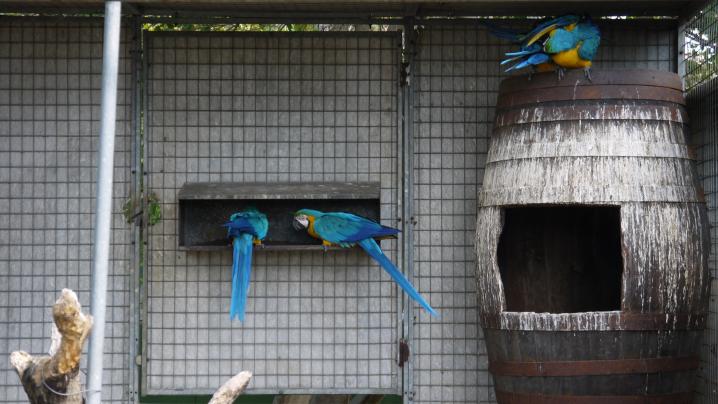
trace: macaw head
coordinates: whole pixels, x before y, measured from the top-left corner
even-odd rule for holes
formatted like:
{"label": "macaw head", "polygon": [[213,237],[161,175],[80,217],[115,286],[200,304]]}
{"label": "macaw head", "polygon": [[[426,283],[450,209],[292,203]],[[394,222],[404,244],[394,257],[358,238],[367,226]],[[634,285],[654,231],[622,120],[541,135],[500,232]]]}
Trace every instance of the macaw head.
{"label": "macaw head", "polygon": [[322,212],[310,209],[299,209],[294,215],[293,227],[297,230],[307,229],[312,221],[318,216],[322,214]]}

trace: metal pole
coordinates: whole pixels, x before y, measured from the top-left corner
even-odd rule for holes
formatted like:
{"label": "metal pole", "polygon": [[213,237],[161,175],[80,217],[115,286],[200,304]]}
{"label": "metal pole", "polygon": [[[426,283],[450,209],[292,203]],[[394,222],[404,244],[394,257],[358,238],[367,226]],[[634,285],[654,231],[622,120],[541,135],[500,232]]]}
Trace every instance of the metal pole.
{"label": "metal pole", "polygon": [[132,215],[133,219],[132,238],[133,251],[132,262],[133,273],[131,277],[130,310],[130,341],[128,366],[130,367],[129,399],[130,403],[139,403],[139,349],[141,328],[140,301],[140,279],[142,231],[141,226],[142,198],[142,175],[141,164],[142,136],[141,125],[142,93],[141,89],[142,81],[142,30],[139,16],[135,15],[132,19],[132,89],[133,99],[132,104],[134,141],[132,147],[133,159],[131,200],[133,201]]}
{"label": "metal pole", "polygon": [[[401,157],[404,162],[402,175],[403,179],[403,242],[404,258],[403,263],[405,275],[410,281],[414,283],[414,228],[416,223],[413,209],[414,199],[414,166],[413,162],[414,144],[414,122],[415,60],[417,35],[415,27],[415,18],[407,17],[404,23],[404,42],[406,77],[403,99],[405,103],[404,110],[403,153]],[[415,346],[413,337],[416,320],[413,308],[413,303],[410,299],[406,299],[404,309],[404,338],[409,348],[409,360],[403,365],[403,403],[409,404],[414,402],[414,364]]]}
{"label": "metal pole", "polygon": [[88,358],[88,404],[101,404],[101,399],[106,302],[112,201],[114,144],[115,136],[116,110],[121,4],[119,0],[105,1],[105,14],[103,48],[103,61],[101,99],[101,121],[98,160],[96,208],[91,299],[91,312],[94,322],[90,338]]}

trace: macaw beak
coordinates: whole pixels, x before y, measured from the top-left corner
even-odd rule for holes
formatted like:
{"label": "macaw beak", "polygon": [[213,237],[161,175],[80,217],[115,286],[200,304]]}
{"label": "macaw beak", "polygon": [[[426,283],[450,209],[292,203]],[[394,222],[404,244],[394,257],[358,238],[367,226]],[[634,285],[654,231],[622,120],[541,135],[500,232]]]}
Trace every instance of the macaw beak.
{"label": "macaw beak", "polygon": [[292,224],[293,227],[296,231],[303,230],[305,229],[303,225],[299,221],[296,217],[295,217]]}

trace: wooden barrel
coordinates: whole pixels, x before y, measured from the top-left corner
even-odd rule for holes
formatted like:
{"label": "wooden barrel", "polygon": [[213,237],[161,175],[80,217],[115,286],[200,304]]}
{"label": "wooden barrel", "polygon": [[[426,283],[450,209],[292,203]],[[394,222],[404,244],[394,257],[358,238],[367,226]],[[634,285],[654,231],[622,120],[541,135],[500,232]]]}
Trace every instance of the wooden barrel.
{"label": "wooden barrel", "polygon": [[705,325],[709,294],[709,231],[705,201],[695,170],[694,155],[686,143],[687,121],[680,79],[673,73],[642,70],[594,71],[592,83],[583,78],[582,72],[571,72],[559,83],[554,74],[538,74],[530,81],[521,76],[502,81],[479,202],[477,229],[477,272],[479,307],[498,403],[604,403],[691,403],[701,335]]}

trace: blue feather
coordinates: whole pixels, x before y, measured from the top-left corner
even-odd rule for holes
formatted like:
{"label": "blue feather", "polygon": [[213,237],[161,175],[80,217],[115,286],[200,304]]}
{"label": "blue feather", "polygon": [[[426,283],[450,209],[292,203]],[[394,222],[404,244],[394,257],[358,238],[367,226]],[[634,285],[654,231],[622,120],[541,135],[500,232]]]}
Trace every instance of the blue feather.
{"label": "blue feather", "polygon": [[236,317],[243,322],[245,317],[245,311],[251,273],[252,250],[253,244],[253,237],[250,233],[245,233],[240,236],[233,239],[233,269],[232,290],[230,310],[230,319]]}
{"label": "blue feather", "polygon": [[313,229],[317,236],[324,240],[345,247],[349,247],[358,244],[387,271],[392,278],[410,297],[416,301],[430,313],[436,316],[437,312],[433,309],[381,250],[375,239],[390,236],[394,236],[400,232],[396,229],[382,225],[373,221],[350,213],[340,212],[330,212],[326,213],[309,209],[300,209],[294,216],[303,215],[314,218]]}
{"label": "blue feather", "polygon": [[244,321],[246,305],[251,275],[252,252],[254,239],[262,240],[266,237],[268,230],[268,219],[264,214],[252,208],[231,215],[229,222],[223,224],[228,230],[228,236],[232,238],[233,254],[232,281],[232,290],[230,306],[230,320],[237,316],[240,321]]}
{"label": "blue feather", "polygon": [[383,252],[375,240],[370,238],[359,241],[358,243],[369,255],[379,263],[399,286],[414,300],[427,310],[432,316],[438,316],[438,314],[419,293],[413,286],[394,265]]}
{"label": "blue feather", "polygon": [[526,67],[539,65],[547,62],[551,59],[547,54],[543,53],[538,53],[531,56],[525,60],[507,69],[506,72],[514,70],[518,70]]}
{"label": "blue feather", "polygon": [[505,53],[506,56],[521,56],[533,54],[538,52],[541,51],[541,46],[538,44],[534,44],[528,47],[524,48],[523,47],[520,51],[512,52]]}

